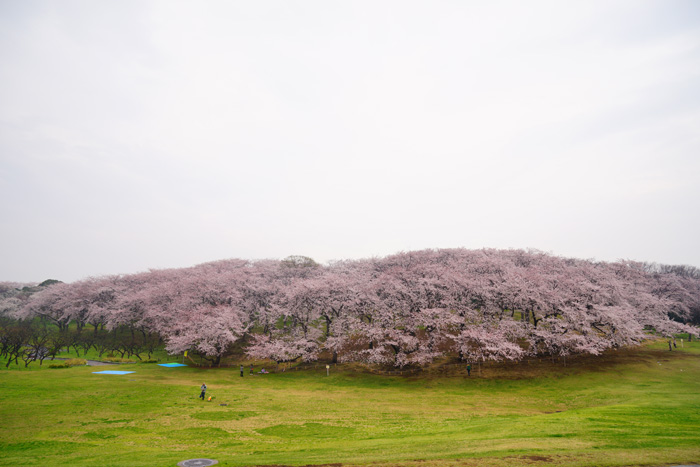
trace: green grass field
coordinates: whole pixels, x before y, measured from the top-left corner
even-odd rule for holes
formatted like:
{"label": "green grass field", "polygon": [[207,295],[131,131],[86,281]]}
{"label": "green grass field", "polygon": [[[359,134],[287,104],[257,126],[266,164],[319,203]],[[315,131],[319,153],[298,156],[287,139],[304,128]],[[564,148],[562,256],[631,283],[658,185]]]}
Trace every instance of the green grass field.
{"label": "green grass field", "polygon": [[[693,343],[670,353],[662,342],[637,349],[612,352],[599,359],[589,357],[569,360],[566,367],[544,360],[510,366],[487,366],[467,378],[460,367],[435,368],[418,376],[376,376],[351,367],[334,367],[328,378],[323,367],[266,375],[240,377],[236,369],[163,368],[153,364],[127,364],[117,368],[136,372],[122,376],[92,374],[105,367],[40,368],[36,365],[0,371],[0,466],[173,466],[185,459],[207,457],[229,466],[327,464],[413,466],[626,466],[700,462],[700,344]],[[201,382],[206,382],[213,400],[205,403],[197,398]]]}

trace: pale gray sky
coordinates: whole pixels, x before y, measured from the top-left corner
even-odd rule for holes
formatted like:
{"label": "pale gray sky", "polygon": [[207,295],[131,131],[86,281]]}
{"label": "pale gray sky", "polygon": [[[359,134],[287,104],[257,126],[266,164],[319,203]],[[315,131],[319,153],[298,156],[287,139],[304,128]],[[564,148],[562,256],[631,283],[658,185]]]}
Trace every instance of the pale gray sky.
{"label": "pale gray sky", "polygon": [[694,1],[348,1],[70,1],[0,0],[0,205],[2,210],[0,280],[39,281],[49,278],[71,281],[94,275],[138,272],[150,268],[181,267],[223,258],[281,258],[295,253],[320,261],[387,255],[398,251],[442,247],[535,248],[565,256],[613,260],[621,258],[700,266],[700,2]]}

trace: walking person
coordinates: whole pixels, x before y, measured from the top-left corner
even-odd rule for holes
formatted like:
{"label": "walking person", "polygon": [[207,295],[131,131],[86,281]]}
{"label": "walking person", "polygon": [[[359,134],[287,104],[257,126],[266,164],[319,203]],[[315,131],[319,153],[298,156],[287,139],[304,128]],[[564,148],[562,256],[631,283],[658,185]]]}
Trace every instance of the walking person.
{"label": "walking person", "polygon": [[242,365],[240,365],[240,376],[243,377],[244,375],[244,366]]}
{"label": "walking person", "polygon": [[206,384],[204,382],[201,386],[201,393],[199,397],[200,398],[203,400],[205,400],[205,395],[207,388]]}
{"label": "walking person", "polygon": [[468,363],[466,368],[468,373],[468,376],[470,376],[471,370],[471,365],[472,364]]}
{"label": "walking person", "polygon": [[251,365],[250,368],[250,375],[253,375],[254,373],[253,365]]}

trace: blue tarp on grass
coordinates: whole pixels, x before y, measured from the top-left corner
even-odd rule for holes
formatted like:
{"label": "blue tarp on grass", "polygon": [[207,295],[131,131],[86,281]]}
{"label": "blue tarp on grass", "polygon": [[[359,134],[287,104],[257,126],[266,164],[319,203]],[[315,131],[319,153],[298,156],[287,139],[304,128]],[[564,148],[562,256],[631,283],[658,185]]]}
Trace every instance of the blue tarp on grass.
{"label": "blue tarp on grass", "polygon": [[104,370],[106,371],[92,372],[95,374],[102,374],[119,375],[123,375],[127,374],[134,373],[134,371],[126,371],[108,370]]}
{"label": "blue tarp on grass", "polygon": [[169,367],[178,367],[187,366],[186,364],[176,363],[167,363],[163,364],[158,364],[158,366]]}

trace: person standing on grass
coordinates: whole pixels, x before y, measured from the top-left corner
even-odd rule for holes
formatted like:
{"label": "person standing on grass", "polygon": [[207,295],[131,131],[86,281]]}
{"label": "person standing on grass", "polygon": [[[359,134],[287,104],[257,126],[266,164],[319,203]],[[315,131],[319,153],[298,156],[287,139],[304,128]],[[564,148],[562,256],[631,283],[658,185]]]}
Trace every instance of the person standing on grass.
{"label": "person standing on grass", "polygon": [[199,397],[200,398],[203,400],[205,400],[205,395],[207,388],[207,387],[205,383],[204,382],[201,386],[201,393]]}
{"label": "person standing on grass", "polygon": [[468,376],[470,376],[471,370],[471,365],[472,364],[468,363],[466,368],[468,373]]}
{"label": "person standing on grass", "polygon": [[250,375],[253,375],[254,373],[253,365],[251,365],[250,368]]}
{"label": "person standing on grass", "polygon": [[244,366],[242,365],[240,365],[240,376],[243,377],[244,375]]}

